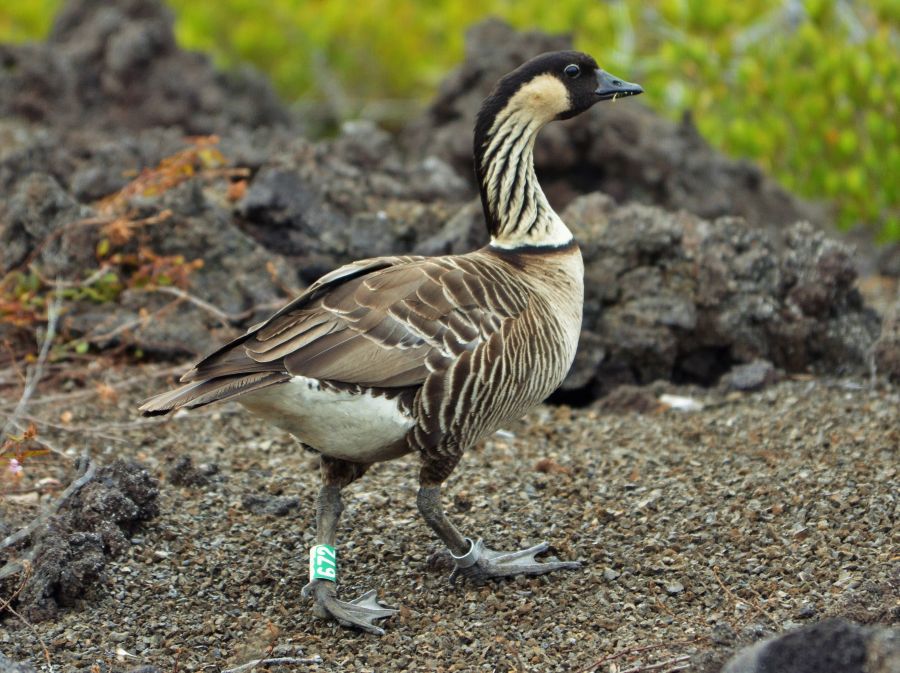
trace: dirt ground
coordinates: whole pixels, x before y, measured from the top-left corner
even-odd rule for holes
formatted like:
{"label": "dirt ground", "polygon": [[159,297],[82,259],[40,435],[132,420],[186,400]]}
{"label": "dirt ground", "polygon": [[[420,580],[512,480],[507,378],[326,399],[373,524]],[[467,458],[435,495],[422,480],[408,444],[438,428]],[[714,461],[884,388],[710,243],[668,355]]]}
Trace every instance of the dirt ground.
{"label": "dirt ground", "polygon": [[[290,437],[227,405],[185,413],[173,419],[137,419],[135,402],[165,386],[173,368],[88,368],[82,383],[67,390],[39,390],[27,414],[59,426],[42,437],[63,452],[89,454],[100,464],[122,457],[140,460],[160,481],[159,516],[136,527],[125,550],[105,566],[101,580],[52,619],[28,626],[8,613],[0,620],[0,653],[45,671],[44,646],[55,671],[224,671],[267,655],[315,661],[267,670],[342,671],[622,671],[687,656],[688,671],[713,673],[740,644],[833,614],[868,623],[896,623],[900,617],[900,571],[897,478],[900,456],[900,389],[858,380],[793,379],[752,394],[658,386],[622,389],[589,408],[542,407],[467,455],[445,487],[446,511],[464,532],[499,550],[517,548],[547,539],[560,558],[581,560],[582,570],[473,587],[448,585],[448,570],[428,563],[438,544],[415,509],[416,461],[413,456],[377,466],[349,488],[338,541],[340,592],[346,599],[375,588],[384,603],[399,607],[380,639],[316,619],[300,592],[306,580],[318,477],[315,456],[297,448]],[[24,479],[3,482],[0,515],[7,534],[32,520],[44,502],[25,492],[41,478],[55,477],[65,486],[74,478],[70,462],[53,455],[26,462]],[[657,401],[665,393],[691,397],[704,408],[684,412]],[[6,414],[17,398],[11,385],[0,408]]]}

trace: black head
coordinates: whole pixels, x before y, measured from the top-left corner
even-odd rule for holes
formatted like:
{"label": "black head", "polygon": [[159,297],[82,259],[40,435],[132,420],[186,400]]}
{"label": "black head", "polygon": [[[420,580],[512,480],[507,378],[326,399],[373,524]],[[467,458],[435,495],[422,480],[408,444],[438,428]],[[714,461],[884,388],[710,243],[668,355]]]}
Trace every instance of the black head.
{"label": "black head", "polygon": [[569,119],[585,111],[600,101],[636,95],[644,92],[641,86],[622,80],[599,68],[594,58],[587,54],[575,51],[563,51],[542,54],[523,65],[522,67],[532,66],[554,76],[564,84],[569,95],[570,104],[568,109],[558,114],[556,119]]}
{"label": "black head", "polygon": [[599,101],[640,94],[644,91],[639,85],[626,82],[601,70],[591,55],[576,51],[559,51],[546,53],[536,56],[502,78],[486,101],[479,116],[480,126],[492,120],[518,95],[525,100],[525,105],[533,107],[536,115],[548,117],[543,121],[571,118],[585,111]]}

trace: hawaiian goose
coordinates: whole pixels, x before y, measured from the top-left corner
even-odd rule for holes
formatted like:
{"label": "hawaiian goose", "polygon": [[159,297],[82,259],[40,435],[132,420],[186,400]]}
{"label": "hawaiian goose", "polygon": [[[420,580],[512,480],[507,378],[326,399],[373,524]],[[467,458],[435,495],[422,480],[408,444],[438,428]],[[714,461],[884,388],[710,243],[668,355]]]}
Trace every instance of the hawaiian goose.
{"label": "hawaiian goose", "polygon": [[535,556],[549,548],[546,543],[512,553],[496,552],[462,535],[442,512],[441,487],[468,447],[546,398],[562,381],[574,358],[582,318],[583,262],[573,235],[550,206],[537,181],[531,156],[537,132],[549,121],[574,117],[598,101],[639,94],[642,87],[620,80],[599,69],[593,57],[566,50],[537,56],[501,79],[478,113],[474,137],[475,168],[491,240],[488,246],[465,255],[434,257],[384,257],[355,262],[327,274],[269,319],[205,358],[181,378],[185,385],[147,400],[140,409],[149,416],[232,398],[320,453],[323,484],[317,502],[317,536],[304,595],[313,596],[317,614],[375,633],[383,633],[373,622],[395,612],[377,602],[374,590],[349,603],[336,599],[335,531],[342,508],[341,489],[362,475],[370,464],[416,451],[421,458],[418,508],[427,523],[446,545],[456,565],[453,575],[476,580],[577,568],[578,562],[537,561]]}

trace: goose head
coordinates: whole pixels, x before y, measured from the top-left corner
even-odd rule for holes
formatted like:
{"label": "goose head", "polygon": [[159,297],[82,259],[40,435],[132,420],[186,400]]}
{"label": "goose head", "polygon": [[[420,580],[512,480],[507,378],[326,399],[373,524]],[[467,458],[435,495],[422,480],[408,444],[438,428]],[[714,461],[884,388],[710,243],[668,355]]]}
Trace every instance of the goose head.
{"label": "goose head", "polygon": [[[492,93],[486,100],[479,115],[481,124],[495,124],[501,121],[505,111],[515,110],[521,114],[527,115],[541,125],[557,119],[568,119],[585,111],[600,101],[636,95],[644,92],[641,86],[623,80],[601,69],[593,57],[579,51],[559,51],[541,54],[531,59],[499,80]],[[482,128],[486,132],[490,133],[491,128]]]}

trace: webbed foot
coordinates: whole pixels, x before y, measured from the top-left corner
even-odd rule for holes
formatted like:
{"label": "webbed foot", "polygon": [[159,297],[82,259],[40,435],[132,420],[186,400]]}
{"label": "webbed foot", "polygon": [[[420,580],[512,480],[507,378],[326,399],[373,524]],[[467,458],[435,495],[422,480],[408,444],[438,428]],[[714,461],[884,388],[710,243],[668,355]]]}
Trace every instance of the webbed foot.
{"label": "webbed foot", "polygon": [[489,579],[522,575],[539,575],[561,570],[572,570],[581,568],[580,562],[554,560],[543,562],[536,560],[536,555],[548,550],[550,545],[546,542],[519,551],[509,552],[498,552],[485,547],[482,539],[474,542],[467,538],[470,546],[469,551],[461,557],[451,556],[455,567],[450,577],[451,584],[461,577],[479,584]]}
{"label": "webbed foot", "polygon": [[383,605],[376,599],[376,591],[372,590],[349,602],[341,601],[336,598],[336,585],[332,582],[321,580],[315,580],[304,586],[302,591],[303,597],[313,597],[315,602],[314,613],[318,617],[335,620],[344,627],[357,628],[376,635],[384,635],[384,630],[372,623],[376,620],[385,618],[395,614],[397,610]]}

